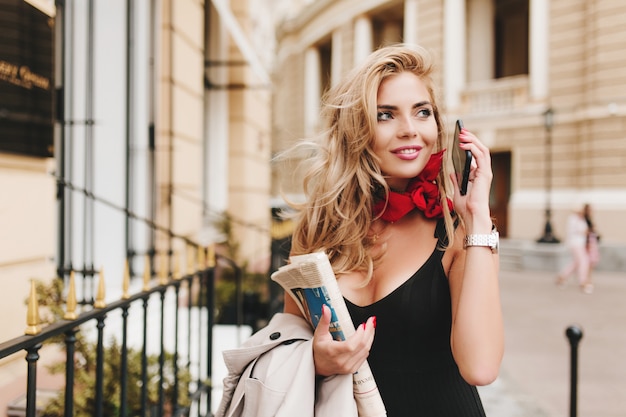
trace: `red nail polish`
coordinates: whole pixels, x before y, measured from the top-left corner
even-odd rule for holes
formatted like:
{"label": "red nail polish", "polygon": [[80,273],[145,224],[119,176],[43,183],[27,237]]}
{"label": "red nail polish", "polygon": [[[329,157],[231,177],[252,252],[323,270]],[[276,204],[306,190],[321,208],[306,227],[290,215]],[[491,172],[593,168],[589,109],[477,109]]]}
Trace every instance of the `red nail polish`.
{"label": "red nail polish", "polygon": [[376,328],[377,320],[376,316],[373,316],[373,327]]}
{"label": "red nail polish", "polygon": [[366,328],[366,322],[363,322],[362,325],[364,331]]}

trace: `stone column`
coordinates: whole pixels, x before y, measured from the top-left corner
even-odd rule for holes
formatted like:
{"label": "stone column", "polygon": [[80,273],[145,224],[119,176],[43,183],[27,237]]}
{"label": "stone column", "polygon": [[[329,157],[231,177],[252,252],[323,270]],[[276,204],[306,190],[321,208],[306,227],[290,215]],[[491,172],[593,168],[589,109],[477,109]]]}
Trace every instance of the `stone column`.
{"label": "stone column", "polygon": [[444,7],[444,46],[443,59],[444,79],[443,77],[444,89],[445,105],[449,111],[456,112],[461,104],[461,91],[466,82],[466,45],[465,41],[466,27],[466,23],[465,0],[445,0]]}
{"label": "stone column", "polygon": [[356,18],[354,26],[354,66],[359,64],[373,51],[373,31],[372,24],[369,18],[365,16],[360,16]]}
{"label": "stone column", "polygon": [[340,80],[342,76],[343,68],[343,36],[341,31],[337,29],[332,33],[331,48],[331,78],[330,82],[332,86],[336,85]]}
{"label": "stone column", "polygon": [[305,52],[304,94],[304,122],[305,134],[308,136],[314,133],[319,119],[321,86],[320,65],[320,58],[319,49],[310,46]]}
{"label": "stone column", "polygon": [[530,38],[529,43],[529,65],[530,95],[532,101],[541,101],[546,99],[549,94],[549,52],[550,32],[549,28],[550,0],[530,0],[529,11],[530,25],[529,34]]}
{"label": "stone column", "polygon": [[474,0],[468,3],[467,16],[468,16],[467,39],[467,49],[466,53],[468,70],[467,75],[467,82],[471,84],[473,82],[494,79],[495,45],[495,31],[494,24],[495,12],[492,0]]}
{"label": "stone column", "polygon": [[404,29],[403,38],[405,43],[412,44],[418,44],[418,0],[405,0],[404,9]]}
{"label": "stone column", "polygon": [[[222,87],[228,84],[228,67],[224,65],[212,65],[205,70],[210,81],[221,88],[208,89],[205,95],[205,114],[204,133],[206,144],[203,165],[205,179],[203,197],[204,201],[211,203],[211,208],[219,212],[226,211],[228,207],[228,181],[224,180],[228,178],[229,146],[228,142],[229,134],[229,114],[227,110],[229,107],[228,90]],[[211,62],[220,63],[228,62],[228,34],[227,30],[216,13],[207,13],[209,20],[209,28],[206,41],[208,45],[206,58]]]}

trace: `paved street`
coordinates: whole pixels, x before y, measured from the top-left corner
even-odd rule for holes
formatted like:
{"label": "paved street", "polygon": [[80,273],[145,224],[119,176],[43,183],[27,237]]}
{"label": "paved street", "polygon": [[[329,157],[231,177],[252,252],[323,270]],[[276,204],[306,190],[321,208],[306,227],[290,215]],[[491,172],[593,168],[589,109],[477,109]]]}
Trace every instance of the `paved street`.
{"label": "paved street", "polygon": [[583,335],[579,348],[578,417],[626,417],[626,273],[595,272],[595,290],[593,294],[583,294],[572,279],[564,289],[554,286],[554,273],[530,271],[521,272],[501,271],[501,289],[506,331],[506,348],[501,375],[493,385],[480,388],[489,417],[564,417],[570,415],[570,345],[565,333],[567,326],[576,325],[582,329]]}
{"label": "paved street", "polygon": [[[584,334],[579,347],[578,417],[626,417],[626,273],[595,272],[595,290],[593,294],[583,294],[572,280],[565,288],[555,287],[553,273],[532,271],[514,272],[503,270],[500,275],[502,299],[506,330],[506,349],[500,376],[492,385],[479,388],[489,417],[568,417],[570,413],[570,346],[564,332],[569,325],[579,325]],[[218,406],[221,395],[221,382],[226,373],[221,354],[222,349],[234,348],[250,335],[250,329],[243,325],[238,336],[236,326],[215,326],[214,373],[213,410]],[[16,398],[25,385],[25,368],[23,360],[5,366],[0,377],[0,390],[7,401]],[[45,368],[40,368],[39,388],[48,388]],[[0,410],[4,410],[7,402],[1,402]],[[17,371],[13,373],[13,364]]]}

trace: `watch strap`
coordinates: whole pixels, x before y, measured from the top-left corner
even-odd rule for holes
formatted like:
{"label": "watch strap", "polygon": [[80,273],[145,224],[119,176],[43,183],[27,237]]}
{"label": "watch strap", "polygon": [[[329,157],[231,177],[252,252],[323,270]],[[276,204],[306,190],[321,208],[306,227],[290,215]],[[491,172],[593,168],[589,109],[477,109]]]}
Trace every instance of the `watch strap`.
{"label": "watch strap", "polygon": [[464,243],[464,248],[475,246],[484,247],[489,247],[494,253],[497,252],[499,243],[499,233],[495,229],[492,233],[488,234],[470,234],[465,236]]}

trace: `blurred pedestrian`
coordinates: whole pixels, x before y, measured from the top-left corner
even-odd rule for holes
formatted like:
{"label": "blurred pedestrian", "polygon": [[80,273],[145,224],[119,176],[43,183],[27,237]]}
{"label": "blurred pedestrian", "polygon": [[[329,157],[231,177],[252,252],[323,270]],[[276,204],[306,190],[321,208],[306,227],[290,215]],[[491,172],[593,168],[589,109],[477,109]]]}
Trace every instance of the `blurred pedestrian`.
{"label": "blurred pedestrian", "polygon": [[588,227],[587,236],[586,248],[589,260],[588,274],[586,281],[587,291],[593,291],[592,271],[599,262],[600,258],[599,247],[600,236],[595,227],[592,217],[592,210],[590,204],[585,204],[583,207],[583,214]]}
{"label": "blurred pedestrian", "polygon": [[579,210],[572,213],[568,218],[567,223],[566,244],[571,256],[569,263],[561,270],[557,278],[556,282],[558,286],[563,287],[573,273],[577,275],[579,286],[584,292],[589,293],[593,292],[593,287],[587,285],[590,263],[589,255],[587,251],[588,232],[589,228],[585,216],[585,210],[584,207]]}

